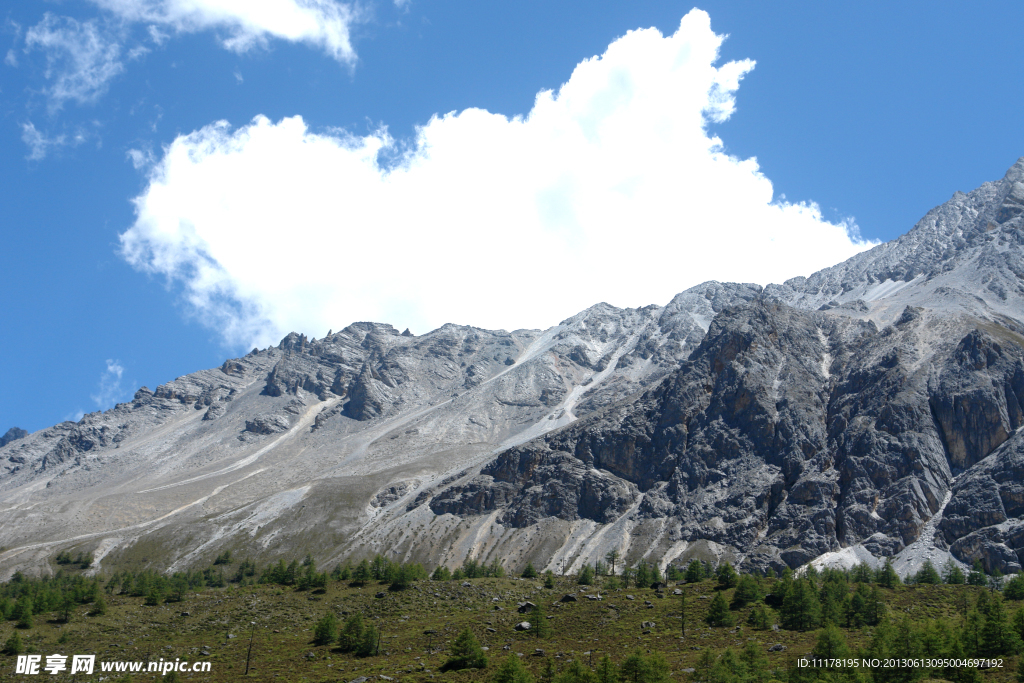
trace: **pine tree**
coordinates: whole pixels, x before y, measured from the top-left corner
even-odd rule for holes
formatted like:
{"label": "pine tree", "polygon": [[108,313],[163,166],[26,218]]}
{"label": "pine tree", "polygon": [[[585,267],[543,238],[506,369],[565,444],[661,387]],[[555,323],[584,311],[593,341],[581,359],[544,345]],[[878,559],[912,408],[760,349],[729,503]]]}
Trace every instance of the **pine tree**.
{"label": "pine tree", "polygon": [[93,604],[93,610],[89,613],[93,616],[101,616],[107,614],[107,604],[105,600],[102,595],[98,595]]}
{"label": "pine tree", "polygon": [[722,653],[715,665],[717,679],[725,681],[740,681],[745,679],[747,674],[746,667],[742,659],[738,657],[731,647],[727,647]]}
{"label": "pine tree", "polygon": [[831,659],[848,657],[850,653],[845,637],[840,629],[835,625],[830,623],[821,630],[816,643],[811,653],[815,658]]}
{"label": "pine tree", "polygon": [[487,667],[487,659],[478,641],[470,629],[466,627],[457,637],[451,647],[451,656],[442,667],[442,671],[457,670],[473,668],[480,669]]}
{"label": "pine tree", "polygon": [[333,613],[328,613],[317,622],[314,631],[314,643],[319,646],[332,644],[337,639],[337,620]]}
{"label": "pine tree", "polygon": [[821,624],[833,623],[837,625],[844,621],[846,602],[848,595],[848,586],[844,576],[830,572],[827,576],[819,593],[821,605]]}
{"label": "pine tree", "polygon": [[641,561],[636,568],[635,580],[637,588],[645,588],[649,587],[650,581],[648,566],[646,561]]}
{"label": "pine tree", "polygon": [[716,576],[718,583],[718,588],[722,590],[735,587],[739,578],[736,572],[730,562],[723,562],[718,568],[716,572]]}
{"label": "pine tree", "polygon": [[873,580],[873,573],[870,567],[865,562],[858,563],[852,570],[850,577],[851,581],[858,583],[871,583]]}
{"label": "pine tree", "polygon": [[763,647],[749,640],[740,654],[740,658],[745,667],[749,681],[753,683],[762,683],[770,678],[770,663],[767,656],[764,651]]}
{"label": "pine tree", "polygon": [[553,679],[555,683],[596,683],[597,679],[596,674],[577,660],[572,660],[565,670]]}
{"label": "pine tree", "polygon": [[395,591],[399,591],[407,589],[411,584],[413,579],[414,571],[412,567],[404,565],[399,565],[392,573],[389,589]]}
{"label": "pine tree", "polygon": [[693,559],[688,565],[686,571],[685,579],[687,583],[696,583],[702,581],[704,578],[704,573],[703,566],[700,561]]}
{"label": "pine tree", "polygon": [[930,560],[926,560],[914,577],[914,582],[918,584],[928,584],[932,585],[941,583],[942,582],[938,572]]}
{"label": "pine tree", "polygon": [[522,663],[519,657],[513,654],[508,657],[496,670],[490,679],[490,683],[534,683],[533,677]]}
{"label": "pine tree", "polygon": [[15,605],[12,616],[17,622],[17,627],[23,629],[29,629],[33,627],[34,623],[34,619],[33,604],[31,599],[23,595]]}
{"label": "pine tree", "polygon": [[1024,641],[1024,606],[1015,612],[1012,619],[1012,627],[1022,641]]}
{"label": "pine tree", "polygon": [[610,574],[615,576],[615,567],[616,563],[620,556],[619,551],[614,549],[605,554],[605,559],[608,563],[610,567]]}
{"label": "pine tree", "polygon": [[1015,630],[1009,627],[1003,599],[996,593],[989,601],[984,615],[984,624],[981,631],[981,639],[980,648],[982,656],[995,657],[1002,655],[1013,655],[1020,651],[1022,643]]}
{"label": "pine tree", "polygon": [[76,601],[72,593],[65,591],[61,597],[60,604],[60,608],[62,615],[61,619],[64,624],[70,623],[72,611],[76,604]]}
{"label": "pine tree", "polygon": [[986,586],[987,582],[983,566],[980,559],[976,559],[973,564],[972,571],[968,574],[967,583],[974,586]]}
{"label": "pine tree", "polygon": [[716,627],[721,627],[732,626],[734,623],[734,617],[729,611],[728,605],[725,599],[723,592],[717,591],[709,607],[709,611],[706,618],[706,622],[711,626]]}
{"label": "pine tree", "polygon": [[596,671],[596,675],[597,683],[617,683],[618,677],[616,668],[609,655],[605,654],[599,661]]}
{"label": "pine tree", "polygon": [[15,630],[5,643],[4,649],[4,653],[8,655],[15,656],[24,653],[24,645],[19,631]]}
{"label": "pine tree", "polygon": [[555,582],[553,572],[549,570],[545,572],[545,577],[544,588],[551,589],[555,588]]}
{"label": "pine tree", "polygon": [[555,663],[552,657],[548,656],[545,660],[540,679],[541,683],[554,683],[557,672]]}
{"label": "pine tree", "polygon": [[882,586],[888,588],[894,588],[902,583],[892,564],[888,558],[883,567],[878,571],[877,583]]}
{"label": "pine tree", "polygon": [[369,562],[364,558],[356,567],[353,573],[353,582],[357,585],[365,585],[373,576]]}
{"label": "pine tree", "polygon": [[523,578],[531,579],[535,578],[539,575],[533,566],[532,563],[528,563],[525,569],[523,570],[522,575]]}
{"label": "pine tree", "polygon": [[1003,594],[1007,599],[1018,600],[1024,599],[1024,571],[1013,575],[1005,584],[1003,588]]}
{"label": "pine tree", "polygon": [[943,582],[947,584],[957,585],[961,585],[965,583],[965,576],[959,565],[951,558],[943,565]]}
{"label": "pine tree", "polygon": [[434,571],[431,578],[436,581],[448,581],[452,579],[452,574],[450,570],[443,565],[439,565]]}
{"label": "pine tree", "polygon": [[757,602],[762,599],[760,588],[756,579],[750,575],[746,574],[738,578],[731,606],[732,609],[739,609],[751,603]]}
{"label": "pine tree", "polygon": [[363,638],[364,630],[365,630],[362,615],[359,613],[355,613],[346,620],[339,636],[338,643],[342,651],[347,652],[352,652],[356,650]]}
{"label": "pine tree", "polygon": [[807,631],[816,628],[820,622],[821,606],[814,586],[810,579],[802,577],[793,582],[784,599],[780,615],[784,627],[791,630]]}
{"label": "pine tree", "polygon": [[622,584],[624,588],[628,588],[632,585],[637,587],[636,578],[636,568],[625,566],[622,571]]}
{"label": "pine tree", "polygon": [[669,668],[667,663],[661,655],[656,653],[646,658],[638,649],[624,660],[620,667],[619,678],[624,683],[669,683]]}
{"label": "pine tree", "polygon": [[362,637],[356,650],[357,656],[364,657],[374,656],[379,653],[380,634],[375,625],[371,623],[366,625],[362,633]]}
{"label": "pine tree", "polygon": [[551,633],[551,626],[541,605],[537,604],[532,609],[530,613],[531,625],[531,631],[534,636],[540,639],[544,639],[550,637]]}
{"label": "pine tree", "polygon": [[866,601],[863,593],[856,591],[846,603],[846,626],[849,628],[860,628],[865,622]]}
{"label": "pine tree", "polygon": [[761,603],[756,603],[750,612],[747,622],[749,625],[758,630],[767,630],[771,625],[771,615],[767,607]]}
{"label": "pine tree", "polygon": [[577,583],[580,585],[592,585],[594,580],[594,569],[589,565],[585,564],[582,568],[578,576]]}

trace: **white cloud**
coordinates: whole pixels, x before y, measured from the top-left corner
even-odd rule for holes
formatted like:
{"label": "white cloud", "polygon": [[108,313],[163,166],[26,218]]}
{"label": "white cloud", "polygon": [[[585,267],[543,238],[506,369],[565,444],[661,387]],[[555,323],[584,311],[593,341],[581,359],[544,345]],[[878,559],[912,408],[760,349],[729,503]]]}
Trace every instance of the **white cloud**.
{"label": "white cloud", "polygon": [[50,152],[67,144],[67,138],[65,134],[49,137],[42,132],[38,130],[32,122],[22,124],[22,140],[29,148],[29,155],[26,157],[30,160],[37,161],[44,159]]}
{"label": "white cloud", "polygon": [[136,170],[143,170],[152,167],[156,160],[154,155],[151,149],[133,149],[128,150],[126,155]]}
{"label": "white cloud", "polygon": [[36,128],[33,122],[22,123],[22,140],[29,148],[28,160],[38,161],[44,159],[51,153],[68,146],[76,147],[92,139],[97,139],[97,147],[101,146],[96,130],[101,127],[98,121],[92,121],[92,128],[82,125],[76,126],[71,133],[65,132],[58,134],[48,134]]}
{"label": "white cloud", "polygon": [[106,359],[106,368],[100,379],[98,393],[89,396],[100,410],[106,410],[112,407],[127,395],[127,390],[123,389],[121,385],[124,369],[118,360]]}
{"label": "white cloud", "polygon": [[167,28],[177,32],[193,32],[211,29],[226,32],[222,42],[226,48],[240,52],[265,44],[270,38],[305,43],[323,50],[339,62],[352,64],[356,57],[350,41],[350,25],[358,19],[358,12],[353,6],[332,0],[281,0],[254,2],[250,0],[92,0],[95,4],[126,21],[148,23],[151,38],[158,44],[167,37],[160,28]]}
{"label": "white cloud", "polygon": [[56,16],[46,12],[42,21],[28,30],[25,37],[27,51],[39,49],[45,52],[47,63],[45,76],[52,84],[45,90],[49,96],[52,108],[58,109],[68,100],[74,100],[81,104],[92,103],[106,92],[112,79],[124,71],[124,66],[120,60],[121,46],[117,37],[103,28],[94,20],[80,22],[73,18]]}
{"label": "white cloud", "polygon": [[[176,139],[150,173],[148,188],[135,200],[136,223],[121,236],[124,257],[137,268],[178,282],[195,314],[233,346],[267,345],[292,330],[318,335],[356,320],[377,320],[422,333],[447,321],[493,328],[546,327],[600,300],[625,307],[667,302],[677,291],[709,279],[765,283],[811,272],[844,259],[870,245],[851,237],[850,225],[825,222],[817,205],[779,201],[754,159],[741,160],[724,153],[721,141],[707,132],[708,122],[726,120],[735,109],[734,93],[754,62],[742,61],[715,66],[722,37],[712,32],[707,14],[696,9],[684,17],[676,34],[665,37],[653,29],[634,31],[615,41],[602,56],[581,62],[558,92],[540,92],[529,115],[510,119],[475,108],[430,119],[407,149],[380,130],[365,136],[311,132],[299,116],[274,123],[262,117],[235,131],[222,121]],[[398,158],[398,164],[383,165],[380,158]]]}

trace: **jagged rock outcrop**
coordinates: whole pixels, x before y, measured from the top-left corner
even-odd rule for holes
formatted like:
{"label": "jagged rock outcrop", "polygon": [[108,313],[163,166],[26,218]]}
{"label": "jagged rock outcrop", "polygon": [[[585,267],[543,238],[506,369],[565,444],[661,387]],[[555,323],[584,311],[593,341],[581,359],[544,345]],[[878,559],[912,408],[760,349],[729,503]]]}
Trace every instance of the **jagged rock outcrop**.
{"label": "jagged rock outcrop", "polygon": [[17,427],[12,427],[2,436],[0,436],[0,448],[18,439],[23,438],[28,435],[28,432]]}

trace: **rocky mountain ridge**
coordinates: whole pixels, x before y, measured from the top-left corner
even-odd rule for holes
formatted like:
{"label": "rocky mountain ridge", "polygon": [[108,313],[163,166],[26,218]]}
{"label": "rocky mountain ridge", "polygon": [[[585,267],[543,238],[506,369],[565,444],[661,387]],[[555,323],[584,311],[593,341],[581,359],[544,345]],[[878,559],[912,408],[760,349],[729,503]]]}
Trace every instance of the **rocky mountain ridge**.
{"label": "rocky mountain ridge", "polygon": [[548,330],[490,331],[450,324],[418,337],[379,323],[358,323],[318,340],[292,333],[274,347],[136,394],[131,402],[0,445],[0,568],[47,572],[56,553],[70,548],[94,553],[98,567],[149,566],[172,570],[206,562],[226,548],[262,561],[311,551],[321,564],[382,551],[431,564],[500,558],[512,571],[527,563],[569,571],[614,549],[631,562],[643,557],[659,562],[728,558],[759,569],[895,557],[901,570],[912,571],[923,559],[983,560],[991,568],[1019,572],[1024,554],[1024,527],[1020,527],[1024,472],[1018,430],[1024,420],[1024,234],[1024,158],[1002,178],[930,211],[908,234],[814,275],[768,286],[707,282],[677,295],[668,305],[623,310],[600,303]]}

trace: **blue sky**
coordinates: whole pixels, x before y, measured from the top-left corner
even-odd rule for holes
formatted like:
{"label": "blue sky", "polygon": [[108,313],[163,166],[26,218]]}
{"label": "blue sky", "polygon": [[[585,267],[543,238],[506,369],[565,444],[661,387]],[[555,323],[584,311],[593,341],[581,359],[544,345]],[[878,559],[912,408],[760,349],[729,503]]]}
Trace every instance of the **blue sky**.
{"label": "blue sky", "polygon": [[805,274],[908,230],[929,208],[1003,173],[1023,152],[1024,12],[1018,2],[958,3],[705,2],[698,6],[669,2],[517,2],[371,1],[355,6],[332,0],[277,0],[258,12],[240,0],[107,0],[18,3],[6,1],[0,19],[0,193],[3,239],[0,432],[13,425],[33,430],[128,399],[133,393],[273,342],[292,328],[315,336],[367,317],[422,333],[445,322],[504,328],[549,326],[600,300],[625,307],[667,302],[673,293],[707,279],[767,282]]}

